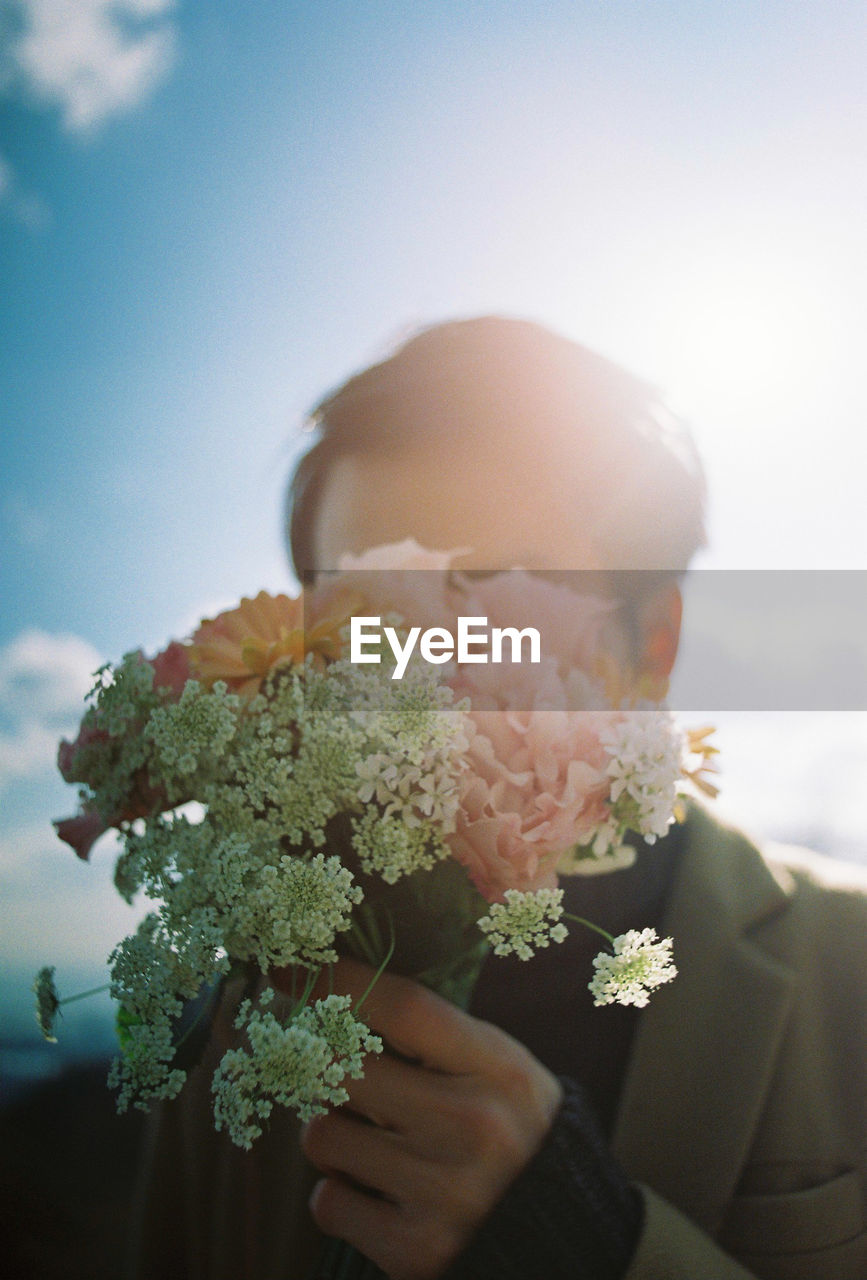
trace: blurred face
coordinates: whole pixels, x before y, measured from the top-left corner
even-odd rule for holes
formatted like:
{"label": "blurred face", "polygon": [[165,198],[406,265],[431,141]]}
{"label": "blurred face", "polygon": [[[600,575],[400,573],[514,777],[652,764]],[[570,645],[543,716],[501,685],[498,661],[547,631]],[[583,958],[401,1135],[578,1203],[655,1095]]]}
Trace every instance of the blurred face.
{"label": "blurred face", "polygon": [[532,450],[519,443],[450,442],[439,458],[416,446],[391,456],[360,455],[339,459],[326,482],[315,529],[314,548],[318,568],[336,569],[341,552],[359,553],[368,548],[413,537],[425,548],[437,550],[467,549],[457,562],[462,567],[490,569],[518,567],[555,570],[604,568],[574,501],[576,485],[569,480],[575,462],[549,449]]}
{"label": "blurred face", "polygon": [[[341,458],[330,470],[318,509],[312,545],[318,569],[337,569],[343,552],[358,554],[372,547],[412,538],[429,550],[465,549],[455,562],[459,567],[485,569],[525,568],[556,576],[556,571],[599,570],[606,567],[574,495],[581,492],[574,445],[550,438],[545,441],[479,440],[450,441],[439,457],[417,445],[390,456],[364,455]],[[607,643],[633,671],[666,678],[676,657],[680,620],[680,595],[674,586],[645,603],[637,620],[639,636],[637,653],[633,638],[618,627]]]}

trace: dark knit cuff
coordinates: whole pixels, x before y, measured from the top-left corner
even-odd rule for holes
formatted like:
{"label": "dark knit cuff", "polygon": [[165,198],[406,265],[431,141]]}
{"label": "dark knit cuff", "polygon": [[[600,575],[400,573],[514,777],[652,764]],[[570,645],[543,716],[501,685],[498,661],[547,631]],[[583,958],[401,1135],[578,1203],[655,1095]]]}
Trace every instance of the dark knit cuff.
{"label": "dark knit cuff", "polygon": [[517,1178],[442,1280],[522,1280],[542,1275],[548,1280],[621,1280],[628,1267],[641,1233],[643,1201],[611,1154],[584,1093],[574,1081],[563,1078],[564,1100],[542,1147]]}

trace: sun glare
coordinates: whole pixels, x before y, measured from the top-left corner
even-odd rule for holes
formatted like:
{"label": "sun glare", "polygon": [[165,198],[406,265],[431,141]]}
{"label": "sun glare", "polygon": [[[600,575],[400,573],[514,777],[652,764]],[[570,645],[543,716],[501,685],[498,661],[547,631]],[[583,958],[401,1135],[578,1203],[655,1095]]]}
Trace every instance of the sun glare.
{"label": "sun glare", "polygon": [[826,286],[787,265],[721,259],[699,265],[667,285],[652,308],[653,324],[646,341],[652,370],[677,405],[693,416],[757,419],[786,413],[820,393],[834,363],[832,306]]}

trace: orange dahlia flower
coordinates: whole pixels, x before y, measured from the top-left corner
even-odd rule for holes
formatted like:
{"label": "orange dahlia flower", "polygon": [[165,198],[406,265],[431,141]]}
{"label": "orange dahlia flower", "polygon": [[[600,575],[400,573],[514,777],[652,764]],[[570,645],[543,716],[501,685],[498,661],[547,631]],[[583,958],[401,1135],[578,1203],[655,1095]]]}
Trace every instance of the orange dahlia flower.
{"label": "orange dahlia flower", "polygon": [[303,662],[307,654],[313,654],[318,664],[341,657],[343,649],[341,631],[354,613],[363,612],[364,600],[359,593],[336,583],[322,588],[313,587],[297,598],[260,592],[255,598],[243,598],[238,606],[202,623],[193,635],[189,653],[191,674],[207,685],[223,679],[231,690],[246,698],[251,698],[257,693],[265,676],[278,664]]}

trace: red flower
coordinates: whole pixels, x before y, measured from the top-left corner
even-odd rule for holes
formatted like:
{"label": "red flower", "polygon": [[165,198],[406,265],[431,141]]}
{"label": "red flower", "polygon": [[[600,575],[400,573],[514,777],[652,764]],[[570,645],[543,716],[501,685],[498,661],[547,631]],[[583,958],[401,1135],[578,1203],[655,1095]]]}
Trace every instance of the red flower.
{"label": "red flower", "polygon": [[93,845],[98,838],[109,827],[95,809],[84,809],[81,813],[74,817],[54,821],[53,825],[60,839],[69,845],[81,860],[87,860]]}

